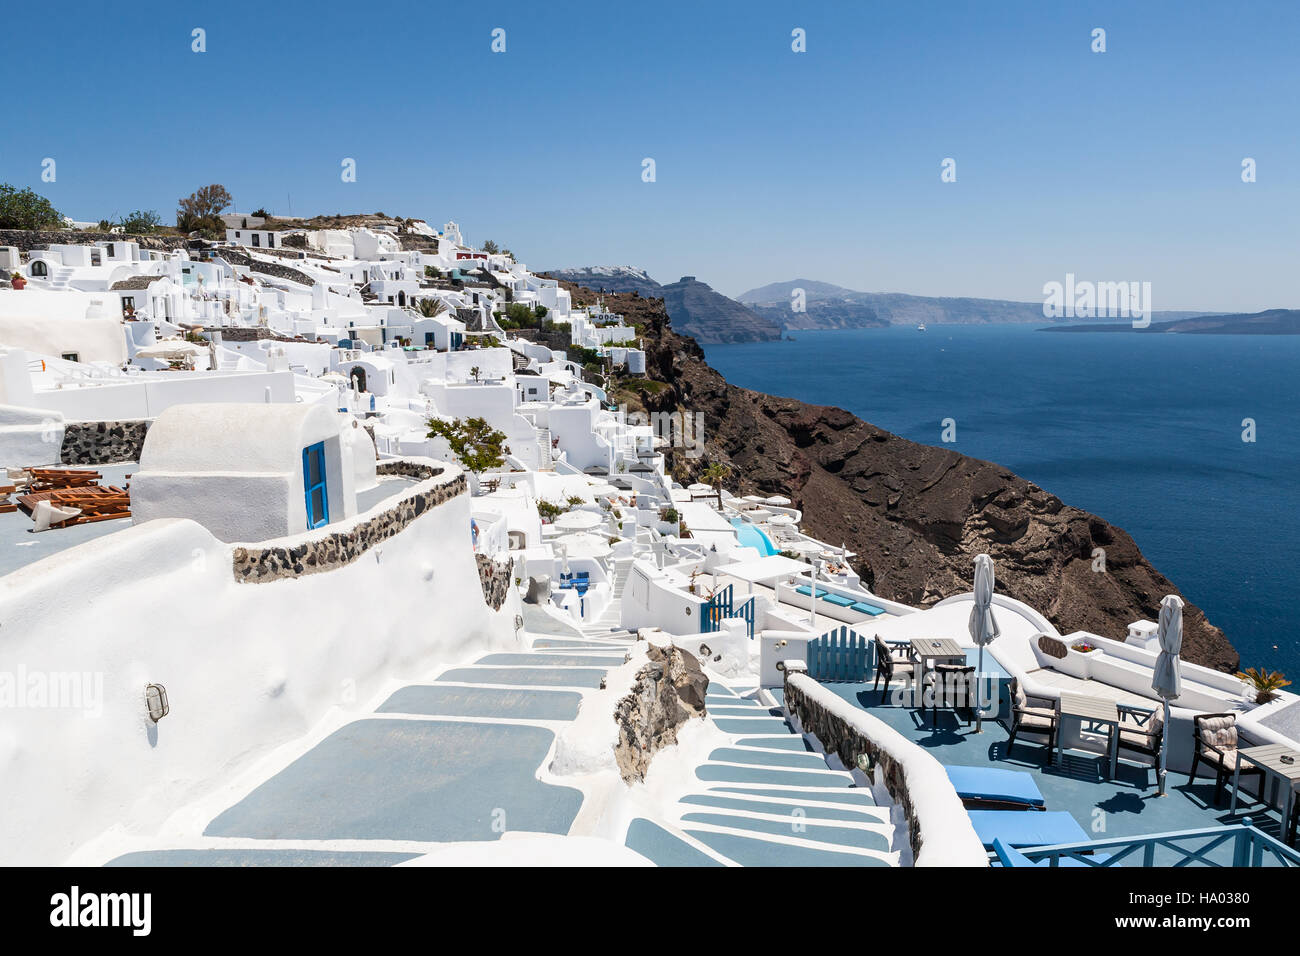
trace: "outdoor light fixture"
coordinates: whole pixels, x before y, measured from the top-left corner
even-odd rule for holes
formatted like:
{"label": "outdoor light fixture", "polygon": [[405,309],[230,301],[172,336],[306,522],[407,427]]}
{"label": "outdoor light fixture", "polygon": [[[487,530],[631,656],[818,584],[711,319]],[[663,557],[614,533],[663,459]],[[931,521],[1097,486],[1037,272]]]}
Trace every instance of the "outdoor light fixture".
{"label": "outdoor light fixture", "polygon": [[150,719],[156,723],[169,714],[169,706],[167,693],[164,685],[151,683],[146,686],[145,693],[145,698]]}

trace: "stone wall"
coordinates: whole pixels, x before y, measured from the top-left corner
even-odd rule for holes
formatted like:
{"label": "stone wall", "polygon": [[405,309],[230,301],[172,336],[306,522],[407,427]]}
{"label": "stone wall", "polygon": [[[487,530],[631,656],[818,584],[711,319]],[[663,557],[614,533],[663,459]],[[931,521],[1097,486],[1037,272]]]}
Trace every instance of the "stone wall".
{"label": "stone wall", "polygon": [[499,610],[505,601],[513,582],[514,559],[512,558],[503,563],[499,563],[484,555],[476,553],[475,556],[485,602],[494,610]]}
{"label": "stone wall", "polygon": [[960,801],[943,768],[934,757],[890,727],[822,687],[808,675],[802,662],[785,662],[784,702],[787,712],[796,719],[803,733],[814,735],[828,754],[835,753],[845,767],[874,775],[874,781],[883,784],[906,821],[913,861],[917,865],[988,866],[987,856]]}
{"label": "stone wall", "polygon": [[376,545],[400,532],[424,513],[465,492],[467,488],[464,473],[459,473],[436,484],[433,480],[444,474],[446,469],[411,461],[396,460],[377,463],[377,473],[381,475],[399,475],[421,479],[421,484],[372,517],[355,523],[346,529],[306,535],[297,543],[266,547],[236,547],[233,553],[233,571],[237,582],[262,583],[332,570],[351,563]]}
{"label": "stone wall", "polygon": [[676,743],[678,728],[689,719],[705,716],[705,697],[709,681],[695,656],[673,645],[660,646],[647,643],[648,663],[638,671],[632,691],[619,701],[614,716],[619,732],[615,756],[622,778],[627,782],[643,781],[653,756],[658,750]]}
{"label": "stone wall", "polygon": [[138,243],[142,249],[169,250],[186,248],[190,240],[182,236],[138,235],[121,235],[108,233],[67,230],[0,230],[0,246],[13,246],[23,253],[46,248],[53,244],[91,245],[101,242],[114,242],[133,241]]}
{"label": "stone wall", "polygon": [[314,279],[299,270],[277,263],[269,263],[259,260],[255,260],[246,252],[235,246],[220,246],[208,250],[214,258],[222,258],[232,265],[245,266],[255,273],[260,273],[285,279],[309,286],[314,285]]}
{"label": "stone wall", "polygon": [[60,462],[67,465],[100,465],[124,462],[138,462],[145,437],[151,422],[147,420],[66,422],[60,454]]}

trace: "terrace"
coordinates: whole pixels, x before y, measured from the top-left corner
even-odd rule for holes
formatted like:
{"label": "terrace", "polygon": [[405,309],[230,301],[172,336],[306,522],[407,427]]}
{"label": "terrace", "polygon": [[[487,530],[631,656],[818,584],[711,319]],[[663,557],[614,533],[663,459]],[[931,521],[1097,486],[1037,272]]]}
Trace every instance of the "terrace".
{"label": "terrace", "polygon": [[[1159,796],[1155,761],[1123,749],[1112,777],[1103,737],[1086,734],[1064,737],[1063,747],[1050,757],[1044,736],[1023,731],[1008,748],[1011,704],[1007,687],[1008,674],[987,652],[983,661],[997,700],[977,732],[973,712],[961,708],[931,707],[932,697],[899,692],[898,682],[887,692],[872,681],[817,679],[820,686],[861,713],[869,714],[939,761],[951,775],[954,768],[1017,772],[1022,785],[1041,794],[1043,806],[1031,810],[988,809],[974,800],[964,801],[981,836],[993,829],[987,813],[1017,814],[1011,825],[1053,824],[1043,832],[1058,834],[1045,843],[1070,847],[1062,851],[1043,849],[1044,840],[1022,839],[1023,856],[1060,865],[1056,858],[1074,858],[1065,865],[1171,866],[1192,863],[1222,866],[1300,864],[1300,855],[1280,845],[1285,836],[1277,795],[1269,789],[1267,802],[1258,800],[1258,780],[1243,778],[1235,812],[1230,808],[1232,784],[1228,781],[1221,801],[1216,804],[1214,776],[1203,767],[1195,781],[1173,764],[1167,775],[1166,796]],[[1096,681],[1078,681],[1071,691],[1082,687],[1099,699],[1123,700],[1135,696]],[[768,689],[778,703],[785,706],[788,686]],[[1171,737],[1191,734],[1189,723],[1173,723]],[[966,648],[971,665],[976,662],[974,648]],[[991,836],[984,841],[994,860]],[[1243,735],[1242,747],[1256,743]],[[835,743],[821,741],[829,752]],[[1168,743],[1177,751],[1179,740]]]}

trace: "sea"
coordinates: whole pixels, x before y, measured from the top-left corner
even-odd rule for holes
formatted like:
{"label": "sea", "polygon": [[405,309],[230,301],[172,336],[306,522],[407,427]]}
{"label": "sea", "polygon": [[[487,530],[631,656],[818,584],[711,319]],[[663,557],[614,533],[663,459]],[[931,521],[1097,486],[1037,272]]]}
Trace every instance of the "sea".
{"label": "sea", "polygon": [[734,384],[815,404],[836,405],[902,437],[999,463],[1081,509],[1097,514],[1131,534],[1147,559],[1222,628],[1247,665],[1284,671],[1300,685],[1300,409],[1300,336],[1048,332],[1033,325],[958,325],[827,331],[792,331],[793,341],[706,346],[706,360]]}

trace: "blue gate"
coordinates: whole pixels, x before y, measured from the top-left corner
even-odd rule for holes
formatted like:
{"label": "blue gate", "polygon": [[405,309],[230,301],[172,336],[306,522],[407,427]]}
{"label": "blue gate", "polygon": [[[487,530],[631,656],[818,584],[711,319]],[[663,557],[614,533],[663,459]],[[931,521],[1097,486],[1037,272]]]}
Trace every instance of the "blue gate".
{"label": "blue gate", "polygon": [[728,585],[715,593],[703,606],[701,610],[701,617],[702,633],[710,633],[717,632],[720,628],[722,620],[732,615],[734,585]]}
{"label": "blue gate", "polygon": [[868,680],[872,669],[872,641],[846,626],[841,626],[827,632],[807,645],[807,662],[809,676],[821,681],[845,681],[862,682]]}

